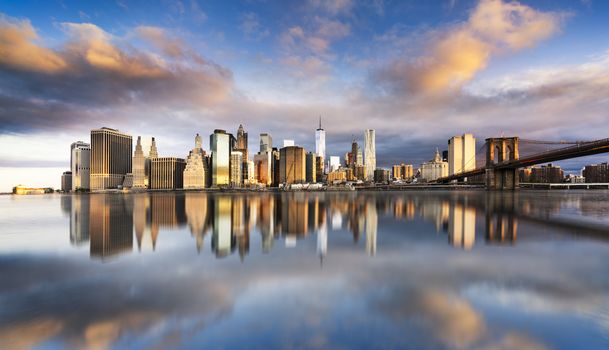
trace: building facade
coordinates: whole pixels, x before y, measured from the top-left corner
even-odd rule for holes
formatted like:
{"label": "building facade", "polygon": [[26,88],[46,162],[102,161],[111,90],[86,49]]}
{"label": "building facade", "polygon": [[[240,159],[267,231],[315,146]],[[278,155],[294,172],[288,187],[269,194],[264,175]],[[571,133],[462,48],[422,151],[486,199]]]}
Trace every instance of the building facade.
{"label": "building facade", "polygon": [[305,152],[304,148],[296,146],[288,146],[280,149],[279,163],[279,182],[285,184],[304,183],[306,180],[306,165]]}
{"label": "building facade", "polygon": [[320,157],[324,159],[326,158],[326,148],[325,135],[326,137],[325,131],[322,127],[321,122],[321,118],[320,116],[319,122],[319,126],[315,133],[315,154]]}
{"label": "building facade", "polygon": [[101,190],[113,188],[118,188],[123,182],[125,175],[131,172],[132,168],[132,136],[117,130],[103,127],[105,128],[97,129],[91,131],[91,155],[90,178],[90,186],[91,190]]}
{"label": "building facade", "polygon": [[585,179],[585,183],[609,183],[609,164],[605,162],[605,163],[596,164],[592,165],[586,165],[582,171],[582,174]]}
{"label": "building facade", "polygon": [[249,176],[248,171],[249,152],[248,151],[248,134],[245,130],[242,124],[240,124],[237,133],[236,143],[234,148],[234,152],[235,151],[241,152],[242,156],[242,166],[241,170],[242,178],[242,183],[246,183]]}
{"label": "building facade", "polygon": [[78,141],[80,142],[73,143],[71,149],[71,155],[72,191],[81,190],[90,190],[90,161],[91,149],[89,144]]}
{"label": "building facade", "polygon": [[366,129],[364,136],[364,162],[367,180],[372,180],[374,175],[374,171],[376,168],[376,161],[375,138],[375,130],[371,129]]}
{"label": "building facade", "polygon": [[61,191],[66,192],[70,192],[72,189],[72,172],[70,171],[66,171],[62,173],[61,180]]}
{"label": "building facade", "polygon": [[210,137],[210,145],[212,156],[212,187],[227,186],[230,184],[230,156],[231,148],[230,144],[231,140],[231,136],[224,131],[225,130],[216,129]]}
{"label": "building facade", "polygon": [[467,171],[472,170],[476,168],[476,145],[475,147],[476,140],[472,134],[464,134],[461,136],[455,136],[448,140],[448,157],[449,175],[458,174]]}
{"label": "building facade", "polygon": [[306,154],[306,182],[309,183],[315,183],[317,179],[316,157],[316,153],[310,152]]}
{"label": "building facade", "polygon": [[160,157],[151,159],[151,166],[150,189],[179,189],[183,188],[183,175],[186,164],[185,160],[181,158],[171,157]]}
{"label": "building facade", "polygon": [[190,151],[186,161],[186,164],[183,175],[183,189],[202,189],[206,187],[206,172],[204,161],[205,163],[205,152],[202,148],[202,139],[200,135],[196,133],[195,140],[195,147]]}
{"label": "building facade", "polygon": [[232,151],[230,157],[230,183],[231,187],[241,187],[243,183],[242,171],[243,167],[243,156],[241,152],[237,151]]}
{"label": "building facade", "polygon": [[148,187],[148,173],[146,167],[147,158],[144,154],[141,143],[141,136],[138,136],[134,153],[132,162],[133,184],[133,188],[138,188],[142,189]]}
{"label": "building facade", "polygon": [[438,151],[436,150],[435,158],[430,161],[422,164],[421,169],[421,178],[425,181],[430,182],[442,177],[448,176],[448,163],[443,161]]}
{"label": "building facade", "polygon": [[259,152],[262,153],[267,152],[271,152],[273,147],[273,144],[271,135],[267,133],[261,133],[260,136],[260,147]]}

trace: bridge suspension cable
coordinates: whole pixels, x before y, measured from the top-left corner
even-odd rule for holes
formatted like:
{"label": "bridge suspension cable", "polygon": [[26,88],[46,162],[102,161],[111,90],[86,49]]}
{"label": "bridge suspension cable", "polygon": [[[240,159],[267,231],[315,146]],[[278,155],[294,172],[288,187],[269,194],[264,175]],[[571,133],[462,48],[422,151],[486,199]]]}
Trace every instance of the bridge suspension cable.
{"label": "bridge suspension cable", "polygon": [[580,140],[576,141],[567,141],[563,140],[559,141],[552,141],[536,140],[524,139],[520,139],[521,144],[522,143],[536,144],[555,145],[570,145],[585,144],[594,142],[597,140],[589,141]]}

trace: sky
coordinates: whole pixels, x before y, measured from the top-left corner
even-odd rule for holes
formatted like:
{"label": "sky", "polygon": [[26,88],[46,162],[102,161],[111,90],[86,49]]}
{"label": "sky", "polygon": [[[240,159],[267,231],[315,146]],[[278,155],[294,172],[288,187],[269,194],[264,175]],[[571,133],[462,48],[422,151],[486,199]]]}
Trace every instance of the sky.
{"label": "sky", "polygon": [[[481,146],[485,138],[504,135],[539,140],[591,140],[609,137],[609,2],[597,0],[529,1],[478,0],[398,1],[380,0],[226,1],[168,0],[156,1],[0,1],[0,191],[8,191],[17,184],[59,187],[61,171],[69,169],[69,145],[76,140],[89,141],[90,130],[104,126],[147,138],[155,135],[160,155],[186,157],[197,132],[204,136],[204,148],[209,149],[208,135],[218,128],[235,133],[240,123],[248,130],[250,150],[257,151],[260,132],[270,132],[276,146],[291,138],[308,150],[314,150],[314,134],[320,115],[327,134],[327,155],[345,155],[354,137],[363,146],[364,129],[376,129],[377,164],[384,167],[403,162],[417,165],[433,157],[436,148],[445,149],[449,137],[472,132]],[[608,160],[606,155],[561,162],[565,170],[576,171],[586,164]]]}

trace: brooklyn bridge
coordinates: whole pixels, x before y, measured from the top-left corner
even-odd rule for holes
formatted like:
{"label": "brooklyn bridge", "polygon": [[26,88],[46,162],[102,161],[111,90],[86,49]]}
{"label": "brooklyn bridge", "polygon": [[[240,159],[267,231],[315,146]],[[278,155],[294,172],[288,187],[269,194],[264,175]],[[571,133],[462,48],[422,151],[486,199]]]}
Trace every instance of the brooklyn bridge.
{"label": "brooklyn bridge", "polygon": [[[475,169],[439,178],[435,182],[440,183],[458,182],[469,178],[483,176],[486,188],[493,190],[513,190],[519,188],[519,169],[535,165],[609,152],[609,138],[591,141],[546,141],[522,139],[518,137],[502,137],[498,138],[486,138],[484,145],[475,153],[486,153]],[[522,148],[527,149],[524,153]]]}

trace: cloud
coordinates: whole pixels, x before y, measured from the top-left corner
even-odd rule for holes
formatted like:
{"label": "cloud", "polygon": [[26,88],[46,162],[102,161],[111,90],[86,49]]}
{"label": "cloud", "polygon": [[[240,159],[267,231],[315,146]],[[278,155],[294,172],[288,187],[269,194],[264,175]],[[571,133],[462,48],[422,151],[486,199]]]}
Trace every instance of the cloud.
{"label": "cloud", "polygon": [[309,0],[310,6],[315,9],[320,9],[331,15],[340,15],[349,14],[353,8],[354,4],[352,0]]}
{"label": "cloud", "polygon": [[[0,85],[0,99],[6,102],[0,112],[0,132],[15,131],[48,126],[59,127],[70,126],[76,120],[86,120],[88,116],[104,114],[104,120],[123,119],[120,115],[108,116],[107,111],[138,106],[145,108],[207,109],[227,100],[233,89],[232,74],[229,70],[206,59],[179,40],[171,37],[160,27],[141,26],[119,38],[90,23],[62,23],[67,38],[63,44],[53,50],[42,47],[33,41],[38,36],[29,22],[2,17],[0,21]],[[152,50],[125,44],[132,34],[152,45]],[[69,111],[61,117],[61,111]]]}
{"label": "cloud", "polygon": [[0,14],[0,65],[8,67],[18,70],[29,70],[44,73],[53,73],[65,69],[67,64],[63,58],[52,50],[37,45],[33,42],[38,38],[36,31],[32,26],[28,19],[20,20],[10,18],[4,15]]}
{"label": "cloud", "polygon": [[377,81],[387,84],[399,92],[422,93],[437,93],[461,88],[464,84],[472,80],[476,73],[485,68],[493,55],[508,53],[531,47],[558,32],[564,14],[538,11],[517,2],[504,2],[500,0],[481,0],[471,13],[466,22],[447,29],[444,33],[430,33],[429,44],[423,49],[425,54],[414,59],[401,58],[376,72]]}
{"label": "cloud", "polygon": [[260,18],[256,13],[250,12],[251,13],[246,13],[242,16],[242,20],[240,25],[240,29],[242,30],[246,37],[251,39],[258,40],[266,37],[270,35],[270,31],[266,28],[264,28],[260,22]]}

